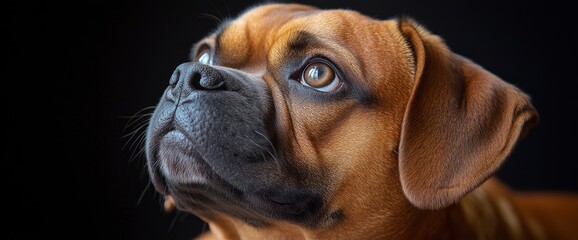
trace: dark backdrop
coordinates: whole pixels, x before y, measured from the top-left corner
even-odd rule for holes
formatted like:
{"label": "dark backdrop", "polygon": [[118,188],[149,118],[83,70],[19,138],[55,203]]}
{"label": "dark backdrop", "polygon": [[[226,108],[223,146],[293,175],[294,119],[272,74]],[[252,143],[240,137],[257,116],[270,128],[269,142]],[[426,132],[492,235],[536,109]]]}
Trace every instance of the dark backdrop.
{"label": "dark backdrop", "polygon": [[[162,213],[159,197],[149,185],[137,129],[147,118],[134,118],[131,126],[127,117],[156,104],[175,66],[186,61],[191,45],[217,26],[219,19],[236,16],[242,9],[256,3],[251,1],[217,0],[210,2],[188,1],[120,1],[113,2],[81,1],[70,3],[39,3],[10,1],[2,10],[3,54],[8,63],[3,64],[3,99],[4,139],[3,174],[6,208],[11,220],[7,227],[21,239],[37,236],[55,235],[64,238],[115,239],[189,239],[202,231],[203,225],[196,217],[182,213]],[[505,80],[514,84],[529,94],[541,115],[541,123],[521,142],[497,175],[514,188],[528,190],[561,190],[578,191],[576,106],[577,100],[577,32],[571,6],[555,1],[495,1],[331,1],[298,1],[326,8],[350,8],[380,19],[409,15],[444,39],[453,51],[470,58]]]}

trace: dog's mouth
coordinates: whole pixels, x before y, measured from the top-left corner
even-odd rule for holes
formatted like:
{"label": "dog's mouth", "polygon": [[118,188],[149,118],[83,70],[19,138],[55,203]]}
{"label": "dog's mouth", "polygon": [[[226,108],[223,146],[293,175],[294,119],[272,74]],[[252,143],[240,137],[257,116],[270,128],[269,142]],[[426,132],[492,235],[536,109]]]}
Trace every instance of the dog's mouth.
{"label": "dog's mouth", "polygon": [[198,185],[207,184],[211,175],[211,171],[209,165],[202,158],[198,152],[194,150],[193,143],[183,132],[176,130],[170,130],[160,139],[158,149],[156,150],[157,162],[160,173],[160,175],[165,177],[167,182],[168,181],[173,184],[184,185]]}
{"label": "dog's mouth", "polygon": [[[267,186],[254,191],[244,191],[231,184],[213,171],[210,164],[195,150],[193,141],[180,131],[176,130],[170,130],[160,139],[153,164],[152,177],[155,187],[164,194],[172,196],[178,209],[201,215],[209,216],[216,211],[226,213],[243,220],[255,226],[267,225],[271,219],[285,219],[299,222],[309,221],[323,206],[321,194],[304,188],[297,188],[282,184],[276,184],[272,186]],[[256,178],[248,178],[244,181],[259,184],[260,180]]]}
{"label": "dog's mouth", "polygon": [[161,137],[154,152],[154,158],[150,160],[151,176],[156,189],[164,195],[170,195],[175,199],[175,203],[179,209],[190,212],[205,214],[209,211],[213,211],[224,202],[226,202],[231,205],[239,202],[243,195],[241,191],[229,184],[215,173],[207,162],[202,158],[200,153],[194,149],[194,142],[190,139],[182,132],[178,130],[171,129]]}

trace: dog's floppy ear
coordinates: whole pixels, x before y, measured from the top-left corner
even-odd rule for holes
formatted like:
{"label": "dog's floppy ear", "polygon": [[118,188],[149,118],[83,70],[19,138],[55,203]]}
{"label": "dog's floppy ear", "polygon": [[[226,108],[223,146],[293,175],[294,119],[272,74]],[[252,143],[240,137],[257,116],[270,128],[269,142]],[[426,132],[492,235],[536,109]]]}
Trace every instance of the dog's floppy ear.
{"label": "dog's floppy ear", "polygon": [[538,122],[538,115],[525,94],[515,87],[505,82],[471,61],[451,52],[439,37],[431,34],[410,19],[402,19],[399,23],[400,30],[413,50],[415,62],[415,77],[410,97],[404,114],[399,149],[399,163],[400,179],[404,193],[411,203],[421,209],[439,209],[456,202],[463,196],[481,184],[495,172],[509,154],[520,137]]}

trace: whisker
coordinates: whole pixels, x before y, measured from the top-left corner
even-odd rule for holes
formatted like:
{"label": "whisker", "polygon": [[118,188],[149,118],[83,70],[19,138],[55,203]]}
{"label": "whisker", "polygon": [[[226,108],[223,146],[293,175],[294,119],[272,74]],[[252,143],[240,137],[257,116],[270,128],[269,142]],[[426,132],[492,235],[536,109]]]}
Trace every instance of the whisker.
{"label": "whisker", "polygon": [[[161,167],[160,166],[160,161],[157,161],[152,164],[154,165],[150,167],[155,168]],[[151,147],[155,148],[158,148],[160,144],[161,143],[157,143],[153,146]]]}
{"label": "whisker", "polygon": [[154,106],[149,106],[151,107],[147,107],[140,110],[136,113],[130,116],[123,115],[117,116],[118,118],[125,119],[129,119],[129,121],[138,117],[146,116],[148,115],[152,115],[153,113],[153,111],[145,113],[143,113],[141,112],[152,110],[156,107]]}
{"label": "whisker", "polygon": [[185,220],[189,215],[187,212],[184,212],[184,215],[183,213],[179,220],[179,222],[181,222]]}
{"label": "whisker", "polygon": [[[121,150],[125,151],[124,150],[128,144],[129,144],[132,140],[133,144],[131,144],[131,149],[134,145],[134,142],[137,141],[138,137],[142,135],[142,133],[146,133],[146,131],[143,131],[139,134],[137,134],[138,132],[142,130],[148,126],[148,124],[143,124],[143,125],[129,133],[129,134],[124,135],[123,138],[130,137],[124,145]],[[137,136],[136,140],[135,137],[135,136]]]}
{"label": "whisker", "polygon": [[182,214],[181,211],[177,211],[179,210],[175,211],[175,215],[169,226],[169,229],[168,227],[167,232],[170,232],[174,226],[174,225],[181,214]]}
{"label": "whisker", "polygon": [[[262,146],[246,136],[243,137],[248,140],[256,146],[266,151],[273,159],[276,164],[277,170],[280,171],[281,171],[281,167],[280,162],[276,155],[274,154],[266,148],[267,147]],[[265,136],[261,134],[261,136],[265,137],[269,143],[271,144],[271,143]],[[272,146],[273,148],[275,147],[273,146]],[[263,156],[262,156],[263,158],[265,157]]]}
{"label": "whisker", "polygon": [[[148,176],[148,166],[147,164],[143,164],[142,167],[140,174],[140,178],[142,179],[145,178],[145,175]],[[158,161],[153,164],[152,168],[155,168],[160,166],[160,161]],[[157,148],[159,145],[159,143],[158,143],[154,145],[153,144],[152,148]],[[137,154],[142,154],[145,150],[144,148]],[[150,181],[150,178],[149,179]]]}
{"label": "whisker", "polygon": [[135,134],[136,132],[140,131],[143,127],[148,125],[148,121],[144,122],[142,122],[138,127],[134,127],[136,128],[130,132],[123,135],[122,138],[125,138]]}
{"label": "whisker", "polygon": [[201,234],[205,232],[208,225],[207,222],[203,221],[203,225],[200,233]]}
{"label": "whisker", "polygon": [[143,112],[153,110],[157,107],[155,106],[149,106],[141,109],[135,113],[131,116],[117,116],[120,118],[128,118],[128,120],[124,127],[122,132],[124,132],[133,125],[145,117],[151,116],[153,113],[152,111],[147,113],[143,113]]}
{"label": "whisker", "polygon": [[[135,144],[142,147],[144,142],[146,138],[146,135],[147,131],[141,131],[138,135],[134,140],[130,147],[132,149],[136,148],[135,147]],[[147,124],[140,127],[142,129],[144,127],[148,127],[148,124]],[[132,136],[136,136],[136,133],[135,135]]]}
{"label": "whisker", "polygon": [[136,206],[140,205],[140,204],[142,200],[149,188],[151,184],[151,181],[148,181],[148,183],[141,193],[139,198],[136,204],[138,205]]}
{"label": "whisker", "polygon": [[151,106],[145,107],[141,109],[131,116],[118,116],[121,118],[131,118],[136,116],[140,114],[145,111],[152,109],[156,107],[156,105]]}
{"label": "whisker", "polygon": [[124,118],[133,119],[140,116],[144,115],[148,115],[153,113],[151,112],[147,113],[143,113],[143,112],[151,110],[157,107],[155,105],[151,106],[145,107],[141,109],[132,115],[130,116],[122,115],[117,117],[120,118]]}
{"label": "whisker", "polygon": [[[148,118],[154,113],[143,113],[144,111],[148,111],[153,109],[157,106],[151,106],[143,108],[136,113],[128,117],[129,119],[124,127],[122,132],[125,133],[129,129],[133,129],[128,133],[124,134],[121,138],[128,138],[121,148],[121,151],[125,151],[127,147],[132,150],[131,155],[128,162],[130,163],[134,161],[140,155],[144,152],[144,143],[146,131],[145,130],[149,123]],[[119,116],[122,117],[127,117],[125,116]]]}
{"label": "whisker", "polygon": [[141,124],[144,122],[148,122],[149,118],[153,115],[152,111],[151,113],[142,114],[134,117],[128,120],[123,129],[123,133],[127,131],[127,129],[132,128]]}
{"label": "whisker", "polygon": [[216,16],[212,14],[206,13],[204,13],[200,15],[199,18],[203,18],[213,20],[215,20],[217,24],[222,24],[223,20]]}
{"label": "whisker", "polygon": [[[141,139],[139,140],[138,141],[137,146],[141,146],[139,147],[134,147],[130,157],[129,159],[129,163],[132,162],[137,159],[137,157],[145,152],[144,142],[146,141],[146,137],[145,136],[146,132],[142,132],[139,137]],[[139,152],[134,152],[137,151]],[[131,147],[132,149],[132,146]]]}
{"label": "whisker", "polygon": [[280,170],[281,172],[281,163],[278,157],[278,152],[275,146],[267,136],[262,133],[258,131],[255,130],[253,131],[262,137],[267,141],[273,152],[274,153],[270,153],[276,163],[279,172]]}
{"label": "whisker", "polygon": [[[160,194],[158,194],[159,198],[158,201],[158,202],[160,209],[159,208],[160,212],[165,212],[164,209],[164,196]],[[157,195],[157,194],[155,194],[155,198]]]}
{"label": "whisker", "polygon": [[275,156],[278,156],[278,153],[274,145],[267,136],[262,133],[258,131],[254,130],[254,132],[261,136],[268,142],[271,147],[273,152],[274,152]]}
{"label": "whisker", "polygon": [[210,4],[213,8],[221,17],[220,19],[224,19],[225,17],[222,13],[213,3],[213,1],[209,1]]}
{"label": "whisker", "polygon": [[148,169],[147,164],[143,164],[142,171],[141,169],[140,177],[141,179],[144,178],[145,175],[148,175]]}
{"label": "whisker", "polygon": [[222,2],[225,7],[227,13],[229,17],[231,16],[231,12],[229,7],[227,3],[227,1],[222,0]]}

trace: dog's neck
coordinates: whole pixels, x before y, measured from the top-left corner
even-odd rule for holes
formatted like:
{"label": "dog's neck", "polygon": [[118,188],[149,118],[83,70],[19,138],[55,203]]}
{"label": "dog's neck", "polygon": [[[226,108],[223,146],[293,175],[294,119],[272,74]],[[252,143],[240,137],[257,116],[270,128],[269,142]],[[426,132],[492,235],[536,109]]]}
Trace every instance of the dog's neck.
{"label": "dog's neck", "polygon": [[501,194],[495,194],[496,188],[493,183],[488,183],[493,186],[479,188],[469,194],[456,204],[441,210],[430,211],[420,210],[414,207],[407,201],[402,201],[397,208],[388,210],[387,217],[380,218],[377,216],[385,216],[382,213],[367,215],[362,218],[350,219],[345,218],[341,223],[323,230],[313,230],[289,223],[279,222],[267,227],[254,227],[243,222],[243,221],[225,216],[216,216],[209,221],[211,232],[204,235],[199,239],[495,239],[499,236],[510,236],[506,239],[528,239],[526,228],[517,216],[515,210]]}

